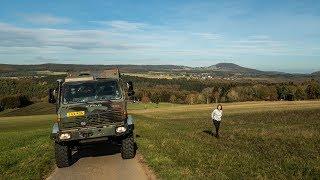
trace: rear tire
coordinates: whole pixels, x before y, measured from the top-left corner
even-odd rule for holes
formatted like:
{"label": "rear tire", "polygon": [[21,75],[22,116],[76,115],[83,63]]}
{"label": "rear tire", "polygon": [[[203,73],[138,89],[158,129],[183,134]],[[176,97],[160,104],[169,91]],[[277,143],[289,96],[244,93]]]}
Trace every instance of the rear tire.
{"label": "rear tire", "polygon": [[55,142],[55,154],[56,164],[58,168],[60,168],[69,167],[71,163],[71,148],[67,145],[57,144],[59,143]]}
{"label": "rear tire", "polygon": [[123,159],[131,159],[135,157],[135,146],[133,134],[130,135],[126,137],[126,138],[122,140],[121,151],[121,155]]}

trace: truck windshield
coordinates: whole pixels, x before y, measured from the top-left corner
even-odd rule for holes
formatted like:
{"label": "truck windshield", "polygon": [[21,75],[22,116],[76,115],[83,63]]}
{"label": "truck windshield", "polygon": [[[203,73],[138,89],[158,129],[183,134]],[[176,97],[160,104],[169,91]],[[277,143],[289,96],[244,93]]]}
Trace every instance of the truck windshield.
{"label": "truck windshield", "polygon": [[108,100],[113,100],[120,99],[122,96],[120,89],[118,85],[117,81],[94,81],[90,82],[82,82],[68,83],[63,85],[62,90],[62,96],[63,102],[64,104],[77,103]]}

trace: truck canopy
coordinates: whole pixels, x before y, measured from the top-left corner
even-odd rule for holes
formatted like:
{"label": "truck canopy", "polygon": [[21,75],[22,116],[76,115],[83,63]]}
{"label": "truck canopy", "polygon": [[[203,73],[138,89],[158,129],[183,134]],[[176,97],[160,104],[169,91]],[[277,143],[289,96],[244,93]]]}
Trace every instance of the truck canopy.
{"label": "truck canopy", "polygon": [[116,69],[111,69],[100,71],[92,71],[76,72],[68,73],[67,77],[65,78],[65,82],[70,82],[83,81],[87,81],[99,79],[117,79],[117,80],[121,78],[120,73],[118,68]]}

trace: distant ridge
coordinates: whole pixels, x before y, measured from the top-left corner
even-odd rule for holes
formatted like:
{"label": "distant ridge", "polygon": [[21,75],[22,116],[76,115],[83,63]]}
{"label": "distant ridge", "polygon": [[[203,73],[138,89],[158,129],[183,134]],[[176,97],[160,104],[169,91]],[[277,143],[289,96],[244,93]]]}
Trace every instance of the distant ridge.
{"label": "distant ridge", "polygon": [[115,68],[120,68],[123,72],[150,71],[172,70],[180,70],[188,68],[189,67],[184,66],[172,65],[97,65],[75,64],[59,64],[48,63],[44,64],[21,65],[7,64],[0,64],[0,72],[7,72],[28,71],[45,71],[43,70],[56,71],[62,72],[71,71],[78,71],[95,70],[99,70]]}
{"label": "distant ridge", "polygon": [[254,73],[260,72],[264,72],[262,71],[261,71],[254,69],[243,67],[233,63],[218,63],[218,64],[207,67],[210,69],[225,70],[230,71],[247,72],[256,72]]}
{"label": "distant ridge", "polygon": [[316,71],[316,72],[311,73],[312,76],[320,76],[320,71]]}
{"label": "distant ridge", "polygon": [[[120,68],[121,72],[139,72],[158,71],[187,72],[211,73],[215,73],[219,75],[230,75],[253,76],[268,76],[281,75],[290,76],[291,74],[287,73],[271,71],[263,71],[245,67],[232,63],[220,63],[213,65],[205,67],[191,67],[179,65],[133,65],[129,64],[127,65],[123,64],[119,65],[98,65],[76,64],[61,64],[47,63],[45,64],[17,65],[13,64],[0,64],[0,73],[17,72],[22,73],[26,72],[39,71],[50,71],[59,72],[78,71],[99,70],[115,68],[117,67]],[[320,76],[320,71],[309,74],[305,74],[309,76]]]}
{"label": "distant ridge", "polygon": [[235,69],[247,69],[249,68],[245,68],[236,64],[232,63],[219,63],[215,65],[214,66],[218,68]]}

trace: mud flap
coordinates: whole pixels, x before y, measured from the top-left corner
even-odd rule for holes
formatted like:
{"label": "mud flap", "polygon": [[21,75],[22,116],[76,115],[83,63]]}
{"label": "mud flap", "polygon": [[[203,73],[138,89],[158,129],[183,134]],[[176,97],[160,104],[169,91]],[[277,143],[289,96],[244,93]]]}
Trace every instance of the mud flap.
{"label": "mud flap", "polygon": [[134,120],[132,116],[130,115],[128,115],[127,122],[128,127],[129,131],[127,132],[132,132],[134,129]]}
{"label": "mud flap", "polygon": [[132,116],[130,115],[128,115],[127,122],[128,125],[133,125],[134,124],[134,120]]}
{"label": "mud flap", "polygon": [[57,138],[59,130],[59,128],[58,123],[54,123],[53,127],[52,128],[51,138],[53,139]]}

